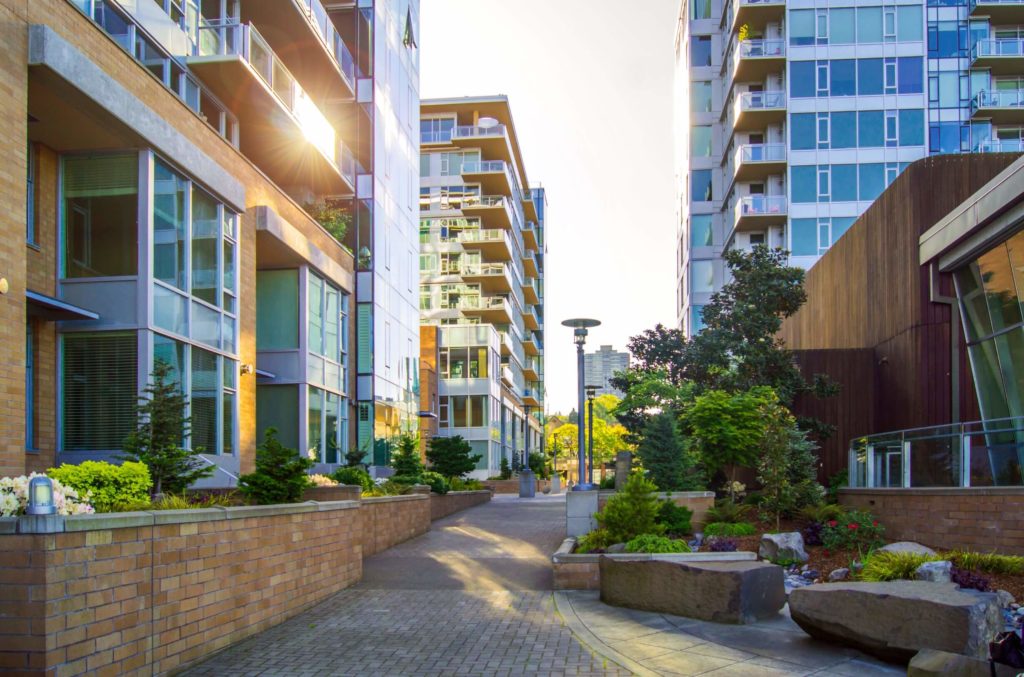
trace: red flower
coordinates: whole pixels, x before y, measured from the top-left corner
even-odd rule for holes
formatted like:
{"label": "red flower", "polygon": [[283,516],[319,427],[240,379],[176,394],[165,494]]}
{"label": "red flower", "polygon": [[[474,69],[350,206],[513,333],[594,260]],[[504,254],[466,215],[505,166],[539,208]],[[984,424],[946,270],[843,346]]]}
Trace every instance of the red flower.
{"label": "red flower", "polygon": [[830,556],[830,551],[826,549],[822,551],[823,556],[828,557]]}
{"label": "red flower", "polygon": [[831,520],[827,523],[829,527],[833,527],[837,526],[837,521],[835,520]]}
{"label": "red flower", "polygon": [[852,530],[855,530],[859,528],[859,525],[855,523],[850,523],[849,525],[848,523],[848,528]]}
{"label": "red flower", "polygon": [[879,524],[878,521],[873,521],[872,526],[874,527],[878,527]]}

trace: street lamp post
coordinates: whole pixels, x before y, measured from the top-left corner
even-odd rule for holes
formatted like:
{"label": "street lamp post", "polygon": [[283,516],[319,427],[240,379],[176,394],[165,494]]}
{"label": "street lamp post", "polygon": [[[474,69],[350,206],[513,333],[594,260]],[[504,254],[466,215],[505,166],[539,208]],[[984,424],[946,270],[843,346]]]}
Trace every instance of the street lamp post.
{"label": "street lamp post", "polygon": [[594,457],[593,418],[593,407],[594,399],[599,386],[591,385],[585,386],[588,406],[588,429],[589,469],[588,482],[593,485],[594,479]]}
{"label": "street lamp post", "polygon": [[585,481],[586,471],[586,459],[584,427],[579,418],[583,416],[584,406],[584,347],[589,329],[600,325],[600,321],[586,318],[576,318],[563,321],[563,326],[574,328],[574,340],[577,350],[578,374],[578,447],[579,481],[574,487],[573,491],[583,491],[595,489],[593,484]]}

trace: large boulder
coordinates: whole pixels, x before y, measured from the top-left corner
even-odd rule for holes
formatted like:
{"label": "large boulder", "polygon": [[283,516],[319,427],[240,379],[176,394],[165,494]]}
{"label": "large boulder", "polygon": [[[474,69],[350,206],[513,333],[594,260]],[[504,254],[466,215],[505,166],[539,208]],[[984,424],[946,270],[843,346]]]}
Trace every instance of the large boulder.
{"label": "large boulder", "polygon": [[792,591],[789,598],[791,617],[804,631],[815,638],[849,645],[888,661],[906,663],[921,649],[933,649],[980,658],[987,658],[988,644],[1002,628],[1003,622],[995,594],[962,590],[951,584],[916,581],[895,581],[882,583],[848,582],[802,588]]}
{"label": "large boulder", "polygon": [[951,583],[952,565],[951,561],[933,561],[923,563],[914,571],[914,578],[917,580],[944,583]]}
{"label": "large boulder", "polygon": [[810,559],[805,549],[803,537],[799,532],[788,532],[773,534],[764,534],[761,539],[758,553],[761,558],[773,561],[800,562],[806,562]]}
{"label": "large boulder", "polygon": [[922,544],[910,541],[902,541],[888,544],[877,549],[880,552],[905,552],[923,555],[937,555],[936,551]]}
{"label": "large boulder", "polygon": [[757,561],[698,562],[651,558],[628,559],[600,557],[600,578],[601,600],[611,605],[682,616],[722,623],[751,623],[776,616],[786,602],[783,569],[779,566]]}

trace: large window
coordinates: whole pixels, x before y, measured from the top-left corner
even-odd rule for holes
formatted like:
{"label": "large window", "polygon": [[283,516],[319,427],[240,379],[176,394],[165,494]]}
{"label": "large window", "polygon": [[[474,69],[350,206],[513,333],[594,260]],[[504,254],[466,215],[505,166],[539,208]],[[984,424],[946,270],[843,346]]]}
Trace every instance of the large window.
{"label": "large window", "polygon": [[307,451],[320,462],[331,464],[341,463],[348,448],[348,422],[346,412],[346,400],[339,395],[308,385]]}
{"label": "large window", "polygon": [[691,127],[691,157],[710,157],[712,153],[712,126],[698,125]]}
{"label": "large window", "polygon": [[26,241],[31,244],[36,244],[36,226],[35,222],[36,204],[36,169],[37,165],[36,150],[35,145],[30,142],[27,144],[26,165]]}
{"label": "large window", "polygon": [[310,271],[308,275],[307,294],[308,317],[307,324],[308,364],[307,375],[309,382],[325,387],[329,390],[341,393],[347,393],[349,313],[349,297],[339,289]]}
{"label": "large window", "polygon": [[462,428],[473,427],[483,427],[488,425],[490,416],[488,404],[489,396],[485,395],[473,395],[469,396],[453,396],[440,398],[440,415],[439,426],[444,427]]}
{"label": "large window", "polygon": [[902,42],[921,41],[923,28],[922,8],[918,6],[904,6],[890,7],[872,6],[874,7],[841,8],[795,9],[790,11],[789,26],[789,42],[793,46],[858,43],[865,44],[897,41]]}
{"label": "large window", "polygon": [[904,146],[924,146],[924,111],[920,109],[902,109],[886,111],[853,111],[826,113],[791,113],[791,148],[795,150],[887,147]]}
{"label": "large window", "polygon": [[138,162],[136,154],[95,156],[68,156],[63,159],[63,229],[62,272],[65,278],[82,278],[132,276],[137,274],[138,218]]}
{"label": "large window", "polygon": [[691,84],[691,112],[712,112],[712,83],[709,81],[693,81]]}
{"label": "large window", "polygon": [[708,169],[701,169],[699,170],[691,170],[691,201],[698,202],[708,202],[714,200],[712,184],[712,170]]}
{"label": "large window", "polygon": [[857,165],[847,164],[825,165],[799,165],[790,167],[792,201],[796,203],[872,201],[891,183],[906,166],[906,163],[865,163]]}
{"label": "large window", "polygon": [[713,246],[713,239],[712,214],[691,214],[690,219],[691,247]]}
{"label": "large window", "polygon": [[487,378],[490,371],[489,363],[490,351],[487,346],[474,346],[472,347],[444,347],[440,349],[440,353],[438,369],[440,379],[470,379]]}
{"label": "large window", "polygon": [[120,450],[125,437],[134,429],[138,389],[137,337],[135,332],[121,333],[64,334],[61,338],[61,451],[111,451]]}
{"label": "large window", "polygon": [[699,67],[700,66],[712,66],[711,45],[711,36],[690,36],[691,56],[691,66]]}
{"label": "large window", "polygon": [[790,61],[790,95],[794,98],[806,98],[863,95],[923,93],[923,59],[919,57],[888,57],[884,59],[873,58],[808,61]]}
{"label": "large window", "polygon": [[693,260],[691,263],[691,292],[710,292],[714,291],[714,277],[713,262],[710,260]]}
{"label": "large window", "polygon": [[298,284],[299,272],[296,268],[288,270],[269,270],[257,271],[257,291],[256,332],[257,350],[296,350],[299,346],[299,293]]}
{"label": "large window", "polygon": [[846,231],[855,220],[851,217],[836,217],[817,219],[792,219],[791,224],[791,251],[794,256],[815,256],[824,254]]}

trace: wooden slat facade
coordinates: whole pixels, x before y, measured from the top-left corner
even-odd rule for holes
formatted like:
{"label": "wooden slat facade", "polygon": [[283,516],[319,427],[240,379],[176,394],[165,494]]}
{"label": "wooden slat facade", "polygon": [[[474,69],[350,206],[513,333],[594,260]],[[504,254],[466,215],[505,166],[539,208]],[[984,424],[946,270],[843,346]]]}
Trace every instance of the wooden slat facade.
{"label": "wooden slat facade", "polygon": [[[951,383],[950,306],[930,301],[929,268],[919,265],[919,236],[1018,158],[1018,154],[967,154],[929,157],[911,164],[808,272],[806,279],[807,303],[784,323],[779,335],[796,354],[797,362],[806,375],[826,373],[842,386],[841,395],[824,402],[805,397],[794,403],[798,414],[814,416],[837,427],[836,432],[821,448],[821,479],[846,468],[849,442],[854,436],[954,422]],[[960,335],[959,421],[977,420],[980,416],[966,352],[962,326],[954,328]],[[954,297],[951,279],[940,279],[941,294]]]}

